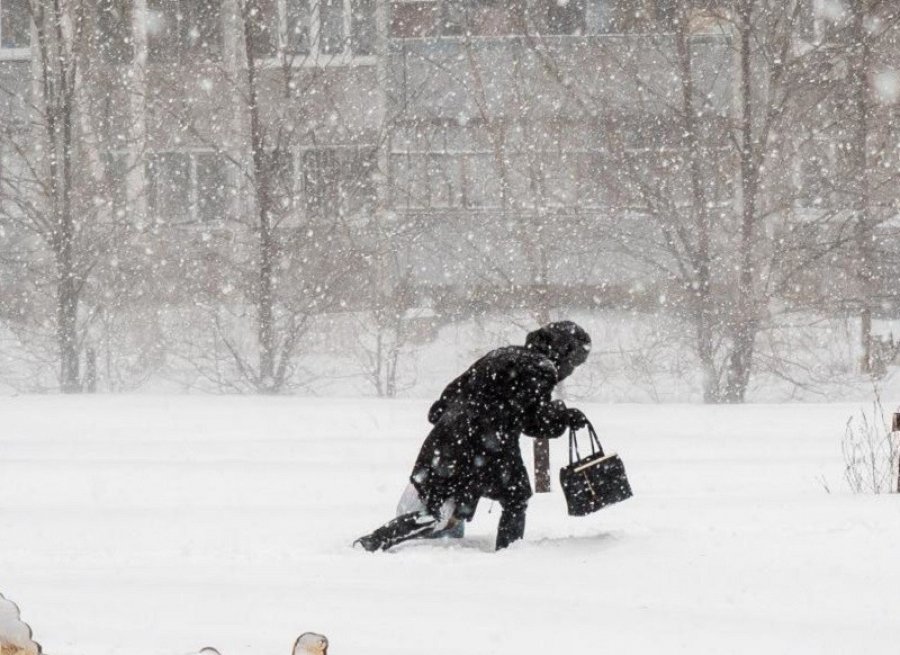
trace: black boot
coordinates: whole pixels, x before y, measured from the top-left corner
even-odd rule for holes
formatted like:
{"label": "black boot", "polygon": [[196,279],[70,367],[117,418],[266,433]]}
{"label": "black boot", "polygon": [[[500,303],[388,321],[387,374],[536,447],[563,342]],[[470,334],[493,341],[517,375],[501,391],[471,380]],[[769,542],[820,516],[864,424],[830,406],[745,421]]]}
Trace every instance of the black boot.
{"label": "black boot", "polygon": [[425,537],[432,533],[437,522],[435,518],[426,512],[413,512],[397,517],[371,533],[356,540],[353,545],[359,545],[367,551],[372,552],[379,550],[386,550],[404,541],[420,537]]}
{"label": "black boot", "polygon": [[524,536],[526,515],[526,508],[521,506],[513,508],[504,508],[501,515],[498,530],[496,542],[496,550],[504,549],[514,542],[520,539]]}

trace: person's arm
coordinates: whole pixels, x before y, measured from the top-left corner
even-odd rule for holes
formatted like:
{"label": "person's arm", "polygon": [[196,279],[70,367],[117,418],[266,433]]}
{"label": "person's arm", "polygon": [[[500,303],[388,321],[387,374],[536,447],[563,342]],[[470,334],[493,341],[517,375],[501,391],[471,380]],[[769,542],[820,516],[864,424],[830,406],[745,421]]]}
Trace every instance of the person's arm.
{"label": "person's arm", "polygon": [[568,426],[568,410],[563,400],[552,400],[552,392],[557,383],[557,375],[555,367],[546,362],[542,361],[531,367],[521,379],[527,380],[525,397],[535,399],[527,407],[523,417],[523,433],[529,436],[539,438],[555,438],[561,436]]}
{"label": "person's arm", "polygon": [[556,370],[541,365],[534,370],[530,371],[526,379],[530,380],[530,397],[538,399],[527,408],[523,415],[523,427],[522,432],[528,436],[539,438],[556,438],[562,435],[568,428],[579,429],[587,425],[587,419],[580,410],[567,407],[563,400],[552,400],[552,392],[557,382]]}
{"label": "person's arm", "polygon": [[531,410],[524,415],[523,433],[529,437],[542,438],[556,438],[562,435],[569,426],[569,410],[563,401],[551,399],[549,393],[546,396],[532,406]]}

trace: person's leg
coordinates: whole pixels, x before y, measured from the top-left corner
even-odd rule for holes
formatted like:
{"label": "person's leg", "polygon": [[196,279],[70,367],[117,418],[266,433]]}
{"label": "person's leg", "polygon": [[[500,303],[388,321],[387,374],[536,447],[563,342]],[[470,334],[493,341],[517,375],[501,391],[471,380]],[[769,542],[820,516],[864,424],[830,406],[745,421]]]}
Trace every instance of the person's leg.
{"label": "person's leg", "polygon": [[428,537],[434,533],[445,530],[452,522],[456,502],[450,499],[443,503],[438,512],[433,514],[424,509],[399,516],[385,524],[371,533],[356,540],[353,545],[359,545],[367,551],[386,550],[398,544],[411,539]]}
{"label": "person's leg", "polygon": [[[426,509],[425,505],[414,485],[411,482],[406,488],[403,493],[398,504],[396,513],[398,517],[411,512],[420,512]],[[464,538],[465,521],[452,516],[446,528],[422,535],[422,538],[434,539],[435,538]]]}
{"label": "person's leg", "polygon": [[427,536],[432,533],[439,521],[425,510],[417,512],[412,512],[396,517],[371,533],[356,540],[353,545],[358,544],[367,551],[372,552],[379,550],[386,550],[406,540]]}
{"label": "person's leg", "polygon": [[531,486],[521,455],[504,461],[501,465],[500,477],[502,484],[497,494],[502,510],[496,540],[496,550],[503,549],[524,536],[528,502],[532,494]]}
{"label": "person's leg", "polygon": [[496,550],[504,549],[514,542],[520,539],[524,536],[526,520],[527,501],[523,503],[509,504],[504,504],[499,523],[496,541]]}
{"label": "person's leg", "polygon": [[461,539],[465,537],[465,522],[464,520],[453,518],[446,528],[442,530],[433,532],[425,537],[431,539],[442,538]]}

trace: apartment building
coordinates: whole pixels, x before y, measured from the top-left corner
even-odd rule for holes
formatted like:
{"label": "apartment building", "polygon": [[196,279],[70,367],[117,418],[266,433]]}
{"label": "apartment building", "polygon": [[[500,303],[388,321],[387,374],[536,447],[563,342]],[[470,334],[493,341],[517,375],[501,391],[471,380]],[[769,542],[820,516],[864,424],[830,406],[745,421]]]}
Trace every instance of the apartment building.
{"label": "apartment building", "polygon": [[[81,133],[90,137],[89,171],[104,178],[112,212],[124,220],[190,230],[203,225],[225,230],[252,211],[248,107],[257,107],[270,192],[286,227],[339,217],[364,223],[377,211],[413,226],[407,261],[425,285],[607,285],[613,281],[647,281],[655,274],[609,237],[623,232],[641,248],[648,197],[642,186],[651,181],[676,204],[689,202],[678,159],[668,155],[685,147],[679,114],[681,62],[673,34],[685,16],[682,3],[665,0],[401,0],[98,0],[88,3],[69,2],[79,6],[83,83]],[[733,25],[721,20],[721,3],[697,0],[690,15],[692,83],[703,112],[721,127],[733,118],[737,101]],[[20,97],[31,97],[37,62],[28,0],[0,0],[0,82],[8,91],[0,101],[8,123],[26,124]],[[782,177],[798,189],[796,202],[814,207],[826,201],[823,186],[842,165],[842,129],[816,131]],[[737,202],[726,133],[710,128],[711,152],[721,145],[705,173],[707,201],[718,207]],[[820,0],[804,0],[796,12],[798,42],[819,43],[834,36]],[[248,96],[247,68],[254,71],[254,98]]]}

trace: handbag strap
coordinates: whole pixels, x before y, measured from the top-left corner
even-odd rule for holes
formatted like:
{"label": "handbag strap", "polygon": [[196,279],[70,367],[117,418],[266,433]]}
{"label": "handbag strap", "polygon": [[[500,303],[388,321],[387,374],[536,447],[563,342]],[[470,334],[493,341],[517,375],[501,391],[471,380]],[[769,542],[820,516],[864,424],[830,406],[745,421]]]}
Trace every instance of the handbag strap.
{"label": "handbag strap", "polygon": [[[575,429],[570,428],[569,433],[569,455],[570,465],[581,459],[578,447],[578,443]],[[588,431],[591,445],[592,455],[600,454],[601,458],[604,454],[603,449],[595,430],[589,421],[586,426]]]}

